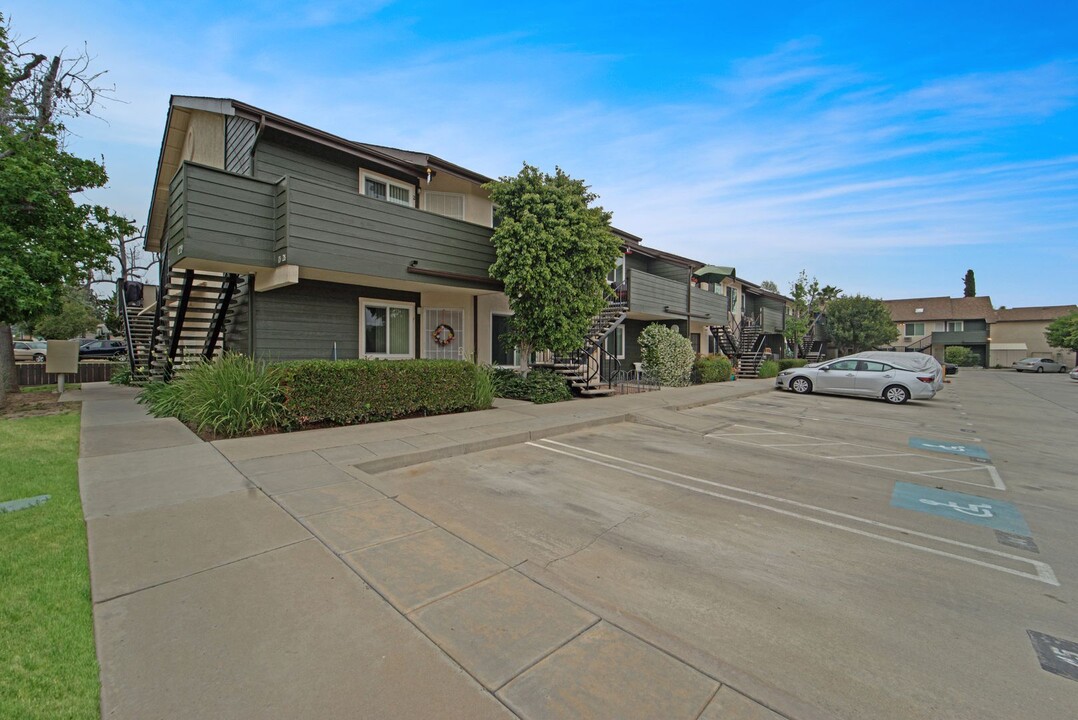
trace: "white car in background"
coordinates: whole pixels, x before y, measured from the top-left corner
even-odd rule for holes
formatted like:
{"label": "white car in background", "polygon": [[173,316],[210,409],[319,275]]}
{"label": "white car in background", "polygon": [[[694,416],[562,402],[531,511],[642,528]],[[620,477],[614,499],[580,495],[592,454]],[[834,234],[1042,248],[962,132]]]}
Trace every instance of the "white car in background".
{"label": "white car in background", "polygon": [[1066,366],[1050,358],[1034,357],[1030,357],[1019,360],[1013,363],[1012,367],[1019,372],[1029,372],[1042,373],[1046,372],[1061,373],[1066,372]]}
{"label": "white car in background", "polygon": [[800,394],[813,392],[881,398],[892,404],[903,404],[911,399],[930,400],[943,385],[944,370],[932,356],[921,353],[906,353],[869,351],[828,361],[782,371],[776,378],[776,388],[787,389]]}

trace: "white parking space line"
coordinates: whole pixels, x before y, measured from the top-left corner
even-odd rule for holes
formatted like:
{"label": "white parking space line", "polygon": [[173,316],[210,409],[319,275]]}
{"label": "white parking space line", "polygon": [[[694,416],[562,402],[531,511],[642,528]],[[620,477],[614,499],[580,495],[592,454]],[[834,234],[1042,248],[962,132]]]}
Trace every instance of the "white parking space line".
{"label": "white parking space line", "polygon": [[897,457],[909,455],[909,453],[901,452],[897,452],[893,453],[884,453],[876,454],[856,455],[834,456],[825,456],[820,459],[841,459],[845,460],[849,459],[870,458],[893,457]]}
{"label": "white parking space line", "polygon": [[760,444],[761,447],[804,447],[808,446],[815,447],[842,445],[848,444],[849,443],[837,442],[817,442],[813,443],[800,443],[778,444]]}
{"label": "white parking space line", "polygon": [[[865,459],[890,457],[895,458],[908,457],[937,463],[963,466],[962,470],[984,470],[988,475],[989,482],[979,482],[950,477],[946,477],[946,481],[1003,491],[1007,489],[995,467],[988,465],[979,465],[971,468],[968,460],[947,458],[924,454],[907,452],[884,452],[870,454],[848,455],[820,455],[815,457],[822,460],[831,460],[844,463],[910,475],[920,475],[946,473],[955,469],[946,467],[936,470],[907,470],[861,461]],[[846,446],[871,450],[887,450],[880,447],[860,443],[834,442],[808,435],[782,432],[776,432],[771,434],[816,441],[807,443],[769,443],[740,439],[743,435],[714,432],[705,435],[706,438],[722,440],[752,447],[767,448],[794,453],[798,452],[787,448],[810,447]]]}
{"label": "white parking space line", "polygon": [[[877,417],[862,416],[826,417],[820,417],[759,409],[751,405],[731,403],[723,403],[723,410],[728,409],[750,413],[775,416],[790,420],[807,420],[817,422],[842,423],[896,430],[907,428],[913,430],[925,428],[923,422],[898,419],[882,421]],[[939,428],[933,428],[933,432],[938,436],[948,439],[956,439],[953,433]],[[806,406],[790,403],[790,408],[804,410]]]}
{"label": "white parking space line", "polygon": [[[991,548],[986,548],[893,525],[781,497],[724,484],[609,455],[549,439],[544,439],[537,442],[526,442],[529,446],[701,494],[745,505],[910,549],[963,562],[1055,586],[1060,586],[1052,568],[1047,563],[1018,556]],[[724,494],[660,477],[650,473],[658,473],[713,487],[844,519],[925,539],[1032,566],[1034,573],[1027,572],[905,541],[748,499]],[[631,465],[651,472],[626,467],[622,464]]]}

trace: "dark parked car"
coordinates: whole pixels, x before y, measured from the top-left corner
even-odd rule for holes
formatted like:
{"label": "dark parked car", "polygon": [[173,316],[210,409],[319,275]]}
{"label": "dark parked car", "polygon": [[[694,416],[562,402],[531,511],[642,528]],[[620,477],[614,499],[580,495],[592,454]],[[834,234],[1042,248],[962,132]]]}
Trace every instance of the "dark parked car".
{"label": "dark parked car", "polygon": [[944,363],[945,375],[953,375],[957,374],[959,368],[957,364],[951,363]]}
{"label": "dark parked car", "polygon": [[79,351],[79,360],[92,359],[104,359],[125,358],[127,353],[125,341],[120,340],[97,340],[81,345]]}

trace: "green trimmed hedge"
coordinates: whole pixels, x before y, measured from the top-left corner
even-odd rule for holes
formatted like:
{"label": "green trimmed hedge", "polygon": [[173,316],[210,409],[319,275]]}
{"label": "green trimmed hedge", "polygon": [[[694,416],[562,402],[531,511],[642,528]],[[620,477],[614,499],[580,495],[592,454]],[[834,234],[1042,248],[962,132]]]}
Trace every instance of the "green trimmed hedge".
{"label": "green trimmed hedge", "polygon": [[359,360],[334,361],[317,360],[281,363],[273,368],[283,397],[284,417],[282,425],[291,429],[320,424],[343,425],[390,420],[419,415],[432,415],[472,410],[476,404],[479,369],[474,364],[450,360],[409,360],[405,361]]}
{"label": "green trimmed hedge", "polygon": [[786,359],[782,359],[777,361],[779,371],[795,368],[803,367],[807,365],[809,361],[806,359],[799,359],[790,358]]}
{"label": "green trimmed hedge", "polygon": [[717,355],[707,355],[697,358],[694,364],[694,371],[698,383],[704,384],[708,383],[729,381],[733,373],[733,366],[728,357]]}
{"label": "green trimmed hedge", "polygon": [[572,399],[572,393],[564,378],[555,372],[544,369],[531,370],[526,377],[508,368],[495,368],[493,372],[494,388],[497,397],[530,401],[537,404],[541,404],[564,401]]}

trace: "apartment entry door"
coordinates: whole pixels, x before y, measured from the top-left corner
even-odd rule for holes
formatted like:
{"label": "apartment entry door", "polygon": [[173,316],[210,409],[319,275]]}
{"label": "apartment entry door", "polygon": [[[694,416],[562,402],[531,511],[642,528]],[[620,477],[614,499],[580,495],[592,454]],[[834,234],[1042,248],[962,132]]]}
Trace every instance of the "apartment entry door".
{"label": "apartment entry door", "polygon": [[429,359],[446,359],[465,360],[464,313],[463,309],[436,309],[424,308],[424,326],[423,357]]}

